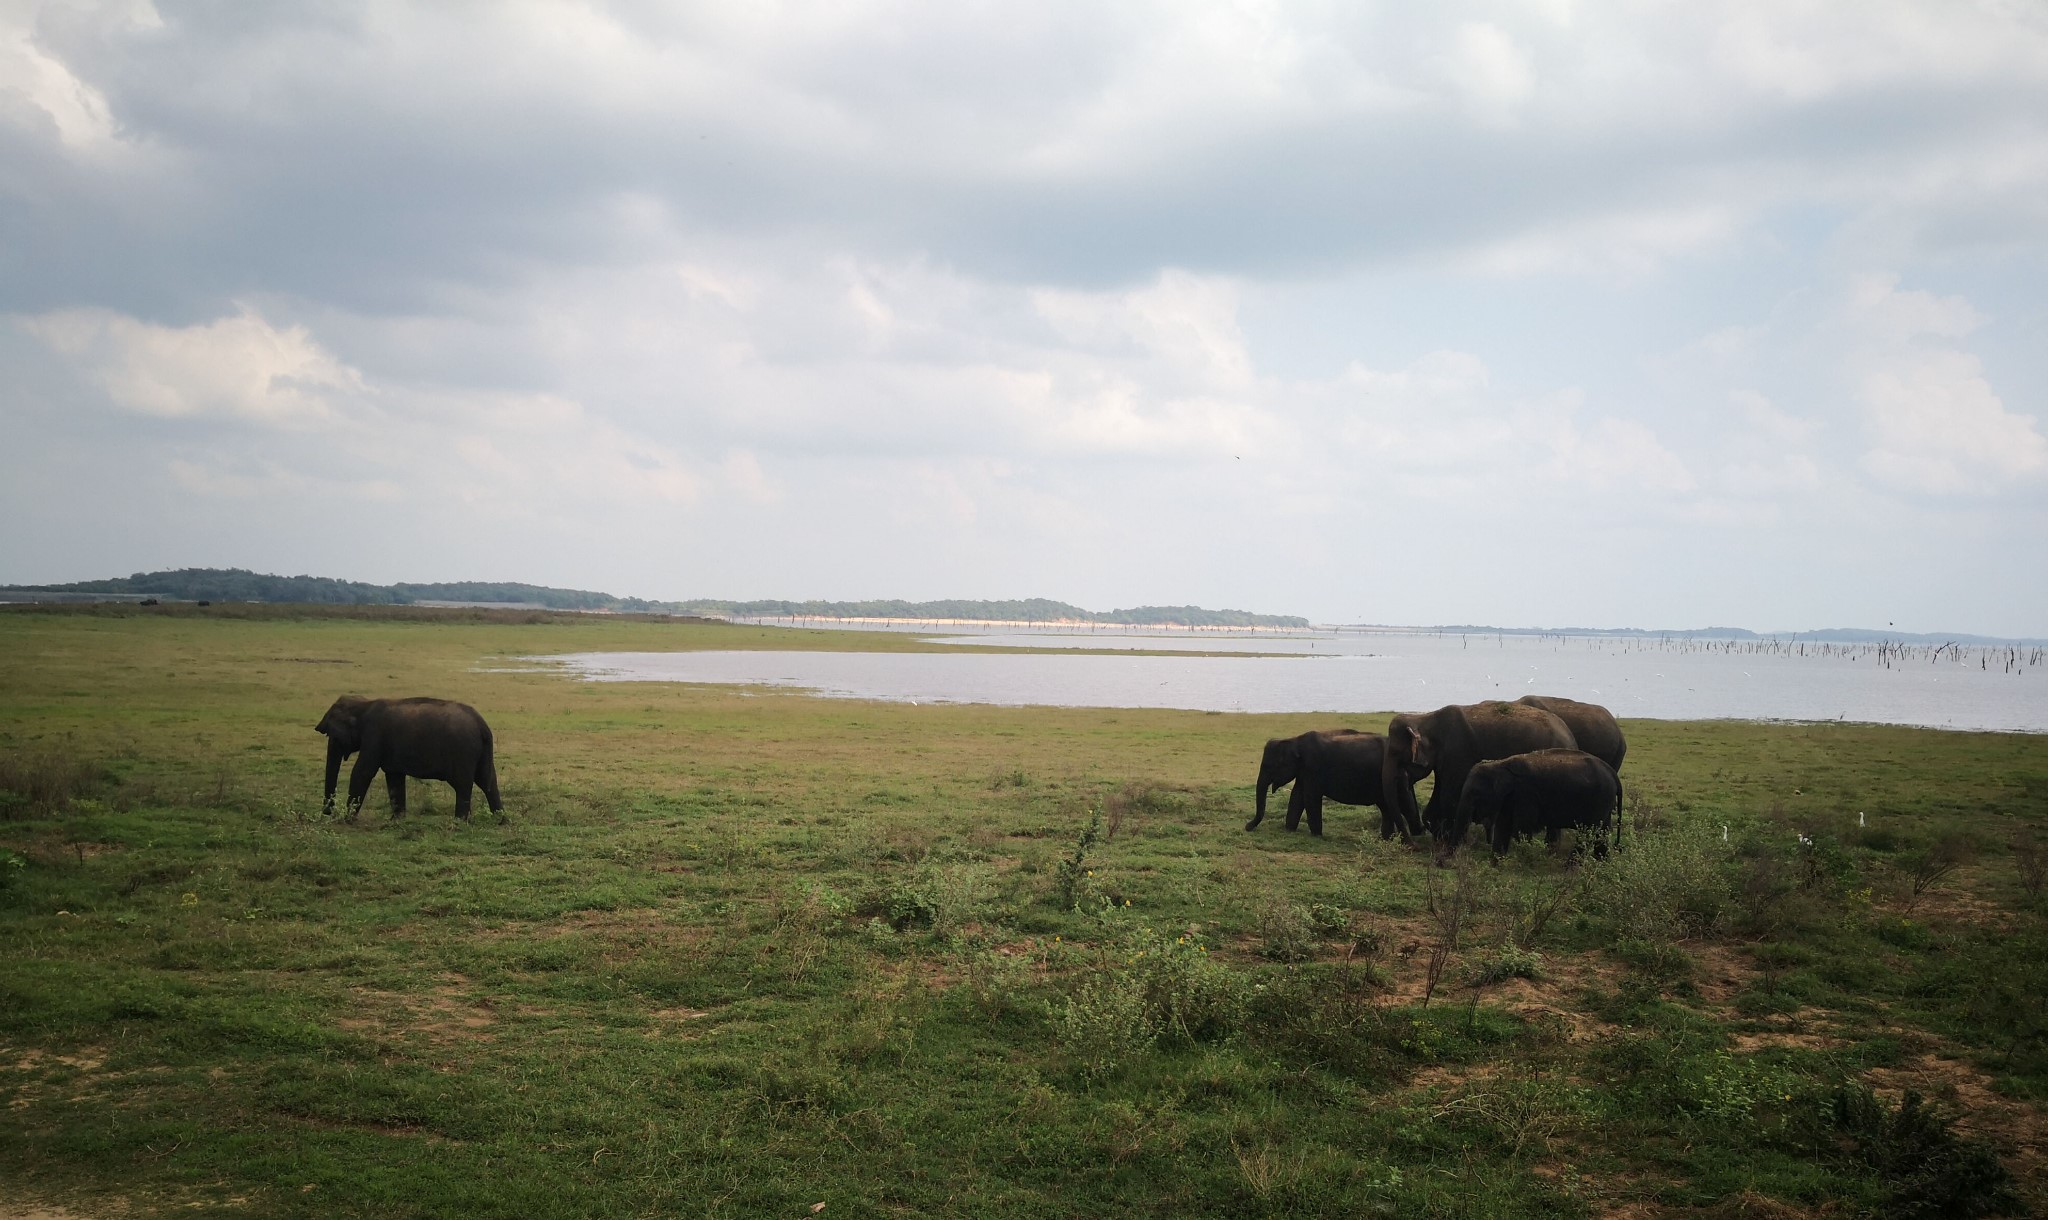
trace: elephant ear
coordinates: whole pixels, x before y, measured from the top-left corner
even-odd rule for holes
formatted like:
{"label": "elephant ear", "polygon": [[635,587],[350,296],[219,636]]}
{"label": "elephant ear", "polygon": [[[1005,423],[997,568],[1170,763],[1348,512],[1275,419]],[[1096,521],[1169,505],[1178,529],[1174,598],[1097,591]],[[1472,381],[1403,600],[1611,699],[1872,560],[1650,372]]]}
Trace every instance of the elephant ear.
{"label": "elephant ear", "polygon": [[1419,768],[1434,768],[1434,747],[1431,738],[1423,732],[1414,730],[1408,756],[1409,760]]}

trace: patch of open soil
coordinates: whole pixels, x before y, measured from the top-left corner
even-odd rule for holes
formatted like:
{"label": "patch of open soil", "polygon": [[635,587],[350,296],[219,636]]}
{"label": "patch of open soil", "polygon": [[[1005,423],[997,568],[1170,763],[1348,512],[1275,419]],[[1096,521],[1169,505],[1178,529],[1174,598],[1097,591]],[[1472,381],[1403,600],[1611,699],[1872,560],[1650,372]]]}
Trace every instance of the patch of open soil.
{"label": "patch of open soil", "polygon": [[382,1037],[421,1036],[435,1042],[491,1040],[488,1028],[497,1022],[494,999],[470,995],[467,979],[451,973],[427,993],[399,993],[359,987],[350,989],[355,998],[354,1011],[335,1020],[339,1027]]}
{"label": "patch of open soil", "polygon": [[1682,946],[1694,964],[1693,984],[1702,1000],[1721,1009],[1731,1007],[1736,996],[1748,989],[1759,972],[1749,955],[1729,945],[1709,943],[1689,943]]}

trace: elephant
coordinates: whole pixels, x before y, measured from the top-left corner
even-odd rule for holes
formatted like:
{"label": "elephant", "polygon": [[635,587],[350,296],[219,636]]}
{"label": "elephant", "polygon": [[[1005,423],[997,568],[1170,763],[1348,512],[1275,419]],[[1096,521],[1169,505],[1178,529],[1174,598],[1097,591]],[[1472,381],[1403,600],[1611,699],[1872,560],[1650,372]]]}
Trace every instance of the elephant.
{"label": "elephant", "polygon": [[1323,803],[1326,797],[1342,804],[1381,807],[1381,837],[1420,833],[1420,825],[1404,824],[1383,801],[1380,785],[1384,739],[1381,735],[1348,729],[1306,732],[1295,737],[1270,739],[1264,747],[1255,793],[1256,811],[1245,830],[1254,830],[1264,818],[1268,791],[1293,783],[1285,821],[1286,830],[1296,830],[1305,811],[1311,835],[1323,834]]}
{"label": "elephant", "polygon": [[1516,702],[1551,712],[1563,720],[1572,733],[1577,747],[1599,758],[1617,773],[1621,769],[1627,748],[1625,738],[1612,713],[1604,706],[1553,696],[1526,695]]}
{"label": "elephant", "polygon": [[1553,847],[1565,828],[1598,828],[1602,834],[1595,846],[1595,856],[1605,858],[1610,824],[1618,846],[1622,796],[1621,781],[1612,767],[1594,753],[1573,749],[1547,749],[1473,765],[1463,786],[1454,820],[1462,827],[1476,820],[1489,825],[1492,850],[1497,860],[1515,837],[1542,832]]}
{"label": "elephant", "polygon": [[470,705],[436,698],[372,699],[348,694],[336,700],[314,729],[328,738],[323,811],[331,815],[341,760],[360,751],[350,776],[347,803],[347,820],[357,817],[375,773],[384,771],[393,819],[405,813],[405,777],[447,781],[455,791],[457,818],[469,819],[473,785],[480,786],[493,813],[504,814],[495,771],[493,734],[483,718]]}
{"label": "elephant", "polygon": [[1577,742],[1567,724],[1555,714],[1527,704],[1489,701],[1468,705],[1448,705],[1433,712],[1395,715],[1389,723],[1382,763],[1382,809],[1393,807],[1404,824],[1416,824],[1413,783],[1423,775],[1435,773],[1435,785],[1421,821],[1440,842],[1454,849],[1467,827],[1455,821],[1456,807],[1469,771],[1478,762],[1549,748],[1577,749]]}

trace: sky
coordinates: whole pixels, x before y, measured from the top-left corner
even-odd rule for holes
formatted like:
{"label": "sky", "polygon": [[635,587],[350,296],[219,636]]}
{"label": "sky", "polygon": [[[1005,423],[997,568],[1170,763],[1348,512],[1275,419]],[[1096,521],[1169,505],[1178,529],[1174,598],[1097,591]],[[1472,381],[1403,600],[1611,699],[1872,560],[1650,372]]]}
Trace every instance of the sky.
{"label": "sky", "polygon": [[354,0],[275,4],[0,1],[0,581],[57,582],[197,565],[375,581],[516,580],[655,598],[1053,597],[1091,608],[1190,603],[1347,622],[1799,629],[1844,626],[2048,636],[2048,8],[2030,0],[1701,3],[1038,2],[677,4]]}

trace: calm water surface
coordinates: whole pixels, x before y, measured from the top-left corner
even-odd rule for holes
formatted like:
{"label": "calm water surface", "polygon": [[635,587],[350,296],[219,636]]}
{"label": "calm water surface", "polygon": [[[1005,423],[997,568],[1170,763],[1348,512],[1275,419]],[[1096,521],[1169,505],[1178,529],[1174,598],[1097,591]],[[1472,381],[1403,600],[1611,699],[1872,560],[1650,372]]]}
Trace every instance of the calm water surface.
{"label": "calm water surface", "polygon": [[[949,628],[943,637],[922,626],[916,633],[953,644],[1021,646],[1044,650],[1033,654],[722,651],[671,653],[592,653],[550,658],[596,681],[658,681],[787,687],[831,697],[938,703],[1197,709],[1230,712],[1369,713],[1544,693],[1603,703],[1623,718],[1841,720],[1976,730],[2048,732],[2048,672],[1998,649],[1880,651],[1876,648],[1763,643],[1636,640],[1609,637],[1456,635],[1316,631],[1243,633]],[[1254,654],[1211,656],[1076,655],[1074,648]]]}

